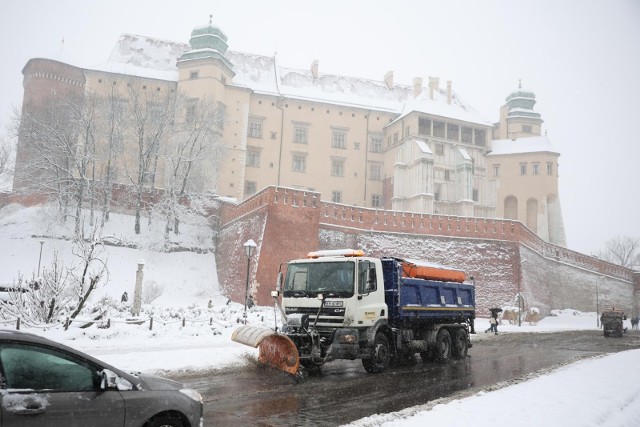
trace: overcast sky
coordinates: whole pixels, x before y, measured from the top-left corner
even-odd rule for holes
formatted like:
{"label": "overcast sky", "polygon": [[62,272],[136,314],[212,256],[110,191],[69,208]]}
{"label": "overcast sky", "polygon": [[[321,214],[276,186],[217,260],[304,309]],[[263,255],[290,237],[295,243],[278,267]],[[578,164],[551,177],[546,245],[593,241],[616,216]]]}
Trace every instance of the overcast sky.
{"label": "overcast sky", "polygon": [[280,64],[289,68],[307,68],[317,58],[321,72],[381,80],[386,72],[393,69],[396,83],[411,84],[413,77],[439,76],[442,82],[453,80],[453,90],[492,122],[497,122],[499,108],[521,78],[523,87],[536,93],[536,111],[542,115],[544,130],[560,154],[560,193],[568,247],[591,255],[604,247],[606,241],[618,235],[640,237],[640,137],[633,127],[640,122],[640,0],[506,1],[325,0],[316,2],[293,0],[192,0],[184,2],[156,0],[56,0],[2,1],[0,12],[0,125],[6,126],[12,105],[20,108],[22,97],[22,67],[33,57],[53,57],[88,68],[106,61],[122,32],[187,43],[193,27],[206,23],[211,13],[215,24],[227,35],[231,50],[267,55],[277,52]]}

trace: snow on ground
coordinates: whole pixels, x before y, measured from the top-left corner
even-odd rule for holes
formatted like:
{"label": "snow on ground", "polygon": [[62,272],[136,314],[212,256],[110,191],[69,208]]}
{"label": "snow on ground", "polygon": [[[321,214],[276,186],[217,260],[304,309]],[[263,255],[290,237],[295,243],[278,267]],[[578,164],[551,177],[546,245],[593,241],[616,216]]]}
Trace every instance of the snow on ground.
{"label": "snow on ground", "polygon": [[[245,364],[257,357],[257,350],[231,341],[230,336],[242,318],[244,307],[219,295],[214,255],[193,253],[159,254],[148,248],[154,245],[138,240],[143,249],[108,248],[111,282],[100,290],[92,301],[93,307],[100,306],[109,320],[95,323],[86,329],[81,322],[72,323],[67,331],[62,325],[28,327],[20,329],[44,336],[88,353],[125,370],[164,373],[168,371],[206,371],[213,375],[215,370]],[[519,427],[536,426],[640,426],[640,349],[584,360],[495,391],[482,391],[472,396],[451,401],[430,402],[427,406],[411,408],[397,413],[376,415],[353,422],[352,426],[413,426],[434,425],[488,427],[508,423]],[[44,239],[42,265],[51,262],[54,247],[64,259],[71,258],[69,242],[51,237],[59,233],[46,214],[40,211],[9,206],[0,210],[0,285],[12,284],[19,272],[28,277],[36,274],[40,245],[38,239]],[[522,332],[534,333],[597,328],[596,314],[563,309],[533,325],[523,321],[522,325],[499,324],[499,334]],[[163,295],[151,304],[145,304],[138,319],[144,324],[129,324],[131,303],[120,303],[120,295],[126,289],[132,296],[138,259],[145,259],[145,282],[167,283]],[[248,323],[274,326],[274,307],[253,307],[248,314]],[[127,232],[134,227],[129,218],[115,216],[109,225],[110,233],[123,239],[134,239]],[[487,339],[488,318],[476,319],[477,334],[471,340]],[[207,244],[205,240],[187,236],[185,245]],[[15,322],[6,322],[1,327],[14,328]]]}

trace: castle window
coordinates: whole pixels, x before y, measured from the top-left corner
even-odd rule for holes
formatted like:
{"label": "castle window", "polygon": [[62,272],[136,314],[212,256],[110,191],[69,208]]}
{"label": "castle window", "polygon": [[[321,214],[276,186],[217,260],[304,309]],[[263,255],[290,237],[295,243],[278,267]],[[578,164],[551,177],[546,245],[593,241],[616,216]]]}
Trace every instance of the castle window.
{"label": "castle window", "polygon": [[292,168],[293,172],[305,172],[306,170],[306,158],[307,154],[305,153],[295,153],[293,154],[292,163]]}
{"label": "castle window", "polygon": [[475,144],[479,146],[486,146],[486,131],[483,129],[475,129]]}
{"label": "castle window", "polygon": [[195,121],[196,115],[196,105],[188,105],[186,109],[185,118],[185,122],[188,123],[192,123]]}
{"label": "castle window", "polygon": [[462,127],[461,130],[461,142],[469,144],[472,144],[472,134],[473,136],[472,128],[468,127]]}
{"label": "castle window", "polygon": [[442,144],[435,144],[435,149],[436,155],[443,156],[444,154],[444,145]]}
{"label": "castle window", "polygon": [[382,152],[382,138],[380,137],[373,137],[371,138],[370,151],[374,152],[378,153]]}
{"label": "castle window", "polygon": [[382,207],[382,200],[381,196],[377,194],[373,194],[371,197],[371,206],[376,208],[381,207]]}
{"label": "castle window", "polygon": [[539,173],[539,164],[537,163],[533,163],[532,165],[532,169],[533,175],[538,175]]}
{"label": "castle window", "polygon": [[370,163],[369,175],[369,179],[373,181],[379,181],[381,180],[382,172],[381,174],[382,168],[382,164],[378,163]]}
{"label": "castle window", "polygon": [[451,123],[447,124],[447,139],[449,140],[458,141],[459,139],[459,126],[455,124],[449,124]]}
{"label": "castle window", "polygon": [[307,144],[308,142],[308,130],[307,126],[295,125],[294,130],[293,142],[295,143],[302,144]]}
{"label": "castle window", "polygon": [[341,158],[332,158],[331,163],[331,175],[334,176],[339,177],[343,177],[344,175],[344,169],[345,159]]}
{"label": "castle window", "polygon": [[334,130],[332,134],[332,145],[330,145],[334,148],[337,148],[346,149],[346,135],[344,132],[340,131],[336,131]]}
{"label": "castle window", "polygon": [[444,170],[444,180],[446,181],[450,181],[450,170]]}
{"label": "castle window", "polygon": [[496,177],[500,175],[499,173],[500,167],[499,165],[493,165],[493,170],[495,178]]}
{"label": "castle window", "polygon": [[199,71],[191,71],[190,74],[189,79],[193,80],[194,79],[198,79],[199,77]]}
{"label": "castle window", "polygon": [[257,183],[254,181],[246,181],[245,184],[245,197],[247,197],[256,193],[257,191]]}
{"label": "castle window", "polygon": [[254,138],[262,138],[262,128],[263,128],[262,124],[263,120],[261,119],[251,118],[249,119],[248,130],[248,136]]}
{"label": "castle window", "polygon": [[474,202],[478,202],[479,200],[479,193],[478,189],[473,189],[472,192],[472,199]]}
{"label": "castle window", "polygon": [[521,163],[520,166],[520,175],[527,175],[527,164],[525,163]]}
{"label": "castle window", "polygon": [[248,166],[255,167],[259,167],[260,165],[260,156],[261,152],[260,148],[256,147],[248,147],[247,150],[247,156],[246,165]]}
{"label": "castle window", "polygon": [[342,203],[342,192],[340,191],[332,191],[332,202],[335,203]]}
{"label": "castle window", "polygon": [[547,164],[547,175],[553,175],[553,163],[549,162]]}
{"label": "castle window", "polygon": [[419,129],[418,133],[421,135],[431,135],[431,120],[426,118],[419,118]]}
{"label": "castle window", "polygon": [[445,122],[435,121],[433,123],[433,136],[441,138],[445,137]]}

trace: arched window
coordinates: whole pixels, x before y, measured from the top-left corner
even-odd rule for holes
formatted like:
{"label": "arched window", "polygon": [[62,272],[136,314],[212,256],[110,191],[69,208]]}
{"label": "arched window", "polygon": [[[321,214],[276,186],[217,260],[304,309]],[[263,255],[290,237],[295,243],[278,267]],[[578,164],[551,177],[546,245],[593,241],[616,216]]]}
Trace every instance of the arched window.
{"label": "arched window", "polygon": [[511,219],[518,220],[518,199],[514,196],[509,196],[505,198],[504,205],[504,217],[507,219]]}

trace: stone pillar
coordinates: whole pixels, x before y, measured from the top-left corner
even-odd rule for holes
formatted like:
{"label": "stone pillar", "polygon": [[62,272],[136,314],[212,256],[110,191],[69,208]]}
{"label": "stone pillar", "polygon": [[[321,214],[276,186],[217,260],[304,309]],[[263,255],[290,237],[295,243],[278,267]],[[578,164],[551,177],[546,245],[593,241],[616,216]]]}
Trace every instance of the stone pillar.
{"label": "stone pillar", "polygon": [[138,260],[138,268],[136,274],[136,280],[134,294],[134,299],[132,307],[132,315],[137,316],[140,314],[142,295],[142,291],[144,260]]}

